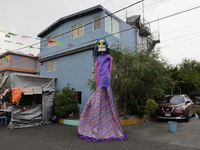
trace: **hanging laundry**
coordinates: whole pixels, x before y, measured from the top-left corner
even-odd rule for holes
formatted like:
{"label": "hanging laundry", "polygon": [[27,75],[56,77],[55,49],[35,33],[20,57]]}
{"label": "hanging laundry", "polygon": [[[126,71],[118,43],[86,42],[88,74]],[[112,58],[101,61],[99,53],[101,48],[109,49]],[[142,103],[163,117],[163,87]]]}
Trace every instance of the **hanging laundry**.
{"label": "hanging laundry", "polygon": [[58,41],[57,46],[61,46],[65,44],[66,43],[59,42]]}
{"label": "hanging laundry", "polygon": [[7,34],[14,36],[18,36],[18,34],[15,34],[10,32]]}
{"label": "hanging laundry", "polygon": [[22,38],[31,38],[33,37],[23,35],[23,36],[20,37]]}
{"label": "hanging laundry", "polygon": [[0,30],[1,32],[6,33],[4,31]]}
{"label": "hanging laundry", "polygon": [[16,42],[16,44],[24,45],[22,43]]}
{"label": "hanging laundry", "polygon": [[47,43],[55,43],[57,41],[54,41],[48,40]]}
{"label": "hanging laundry", "polygon": [[5,37],[10,38],[10,35],[8,34],[6,34]]}
{"label": "hanging laundry", "polygon": [[26,60],[26,58],[21,58],[21,60]]}
{"label": "hanging laundry", "polygon": [[35,48],[33,46],[29,46],[29,48]]}
{"label": "hanging laundry", "polygon": [[9,60],[9,62],[13,62],[15,60]]}
{"label": "hanging laundry", "polygon": [[20,58],[18,57],[14,57],[14,60],[20,60]]}
{"label": "hanging laundry", "polygon": [[23,54],[23,52],[19,51],[16,52],[19,53]]}
{"label": "hanging laundry", "polygon": [[35,38],[35,39],[43,41],[47,39],[38,38]]}
{"label": "hanging laundry", "polygon": [[10,51],[12,50],[6,49],[4,50],[9,51]]}
{"label": "hanging laundry", "polygon": [[4,40],[5,42],[12,43],[12,41]]}
{"label": "hanging laundry", "polygon": [[68,44],[67,47],[75,46],[73,44]]}
{"label": "hanging laundry", "polygon": [[23,90],[22,88],[13,88],[12,91],[12,102],[14,102],[19,101],[22,94]]}
{"label": "hanging laundry", "polygon": [[5,59],[0,59],[0,61],[5,61]]}
{"label": "hanging laundry", "polygon": [[33,56],[35,55],[30,53],[27,55]]}
{"label": "hanging laundry", "polygon": [[0,65],[3,65],[5,63],[0,63]]}
{"label": "hanging laundry", "polygon": [[4,56],[8,59],[10,59],[10,56],[6,55]]}

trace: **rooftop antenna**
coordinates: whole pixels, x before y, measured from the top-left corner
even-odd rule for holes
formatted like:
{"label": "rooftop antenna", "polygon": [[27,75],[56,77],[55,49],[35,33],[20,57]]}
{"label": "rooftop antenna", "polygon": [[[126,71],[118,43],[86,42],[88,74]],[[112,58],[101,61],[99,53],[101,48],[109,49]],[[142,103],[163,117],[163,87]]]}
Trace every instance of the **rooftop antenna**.
{"label": "rooftop antenna", "polygon": [[144,14],[144,1],[142,1],[142,5],[143,13],[143,24],[145,24],[144,17],[145,19]]}
{"label": "rooftop antenna", "polygon": [[127,8],[126,10],[126,22],[127,20]]}
{"label": "rooftop antenna", "polygon": [[160,33],[159,20],[159,16],[158,19],[158,37],[160,41]]}

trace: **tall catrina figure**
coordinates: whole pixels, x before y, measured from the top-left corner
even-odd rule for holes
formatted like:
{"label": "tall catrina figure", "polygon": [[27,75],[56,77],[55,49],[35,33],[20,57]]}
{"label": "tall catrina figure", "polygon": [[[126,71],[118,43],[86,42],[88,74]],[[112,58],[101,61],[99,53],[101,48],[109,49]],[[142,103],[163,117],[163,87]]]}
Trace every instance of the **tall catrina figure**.
{"label": "tall catrina figure", "polygon": [[108,49],[108,44],[105,38],[100,38],[97,42],[93,54],[95,56],[97,56],[95,66],[96,89],[96,91],[92,94],[87,103],[83,111],[79,122],[78,129],[78,133],[79,137],[86,140],[91,142],[104,141],[121,140],[125,140],[128,138],[127,134],[123,132],[121,124],[118,113],[116,104],[111,87],[110,80],[112,61],[113,58],[108,54],[107,55]]}

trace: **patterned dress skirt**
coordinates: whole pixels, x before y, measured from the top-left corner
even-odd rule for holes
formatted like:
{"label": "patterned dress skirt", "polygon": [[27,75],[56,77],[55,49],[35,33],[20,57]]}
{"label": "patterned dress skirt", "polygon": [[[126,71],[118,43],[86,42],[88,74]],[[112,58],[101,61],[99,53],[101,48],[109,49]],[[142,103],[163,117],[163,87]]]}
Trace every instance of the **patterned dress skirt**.
{"label": "patterned dress skirt", "polygon": [[127,134],[123,132],[122,128],[117,109],[116,102],[115,102],[112,90],[110,87],[104,88],[99,87],[92,95],[89,99],[83,111],[79,122],[78,129],[78,133],[79,137],[86,140],[87,141],[91,142],[104,141],[121,140],[125,140],[128,138]]}

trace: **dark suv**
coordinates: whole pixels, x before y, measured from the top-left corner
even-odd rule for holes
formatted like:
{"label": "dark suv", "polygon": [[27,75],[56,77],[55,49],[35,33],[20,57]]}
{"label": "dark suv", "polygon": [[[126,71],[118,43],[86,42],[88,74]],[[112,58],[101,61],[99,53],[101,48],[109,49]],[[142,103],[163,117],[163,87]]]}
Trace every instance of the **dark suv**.
{"label": "dark suv", "polygon": [[167,96],[161,101],[156,109],[156,112],[158,119],[184,119],[187,123],[189,120],[189,118],[190,116],[195,117],[194,103],[193,102],[187,95],[183,94],[184,95],[169,95]]}

